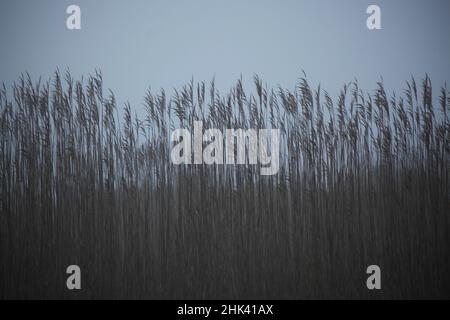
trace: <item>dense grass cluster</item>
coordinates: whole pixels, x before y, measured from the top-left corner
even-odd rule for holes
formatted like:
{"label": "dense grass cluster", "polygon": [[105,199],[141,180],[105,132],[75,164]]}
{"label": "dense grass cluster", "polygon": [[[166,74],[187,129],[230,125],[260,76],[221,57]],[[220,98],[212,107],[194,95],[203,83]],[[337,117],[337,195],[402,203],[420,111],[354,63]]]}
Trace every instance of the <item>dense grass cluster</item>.
{"label": "dense grass cluster", "polygon": [[[168,96],[163,90],[145,95],[145,118],[138,118],[128,103],[119,111],[112,92],[104,92],[101,74],[97,72],[84,81],[74,81],[69,74],[55,73],[51,81],[35,83],[24,75],[11,87],[0,91],[0,297],[88,297],[203,298],[450,297],[450,217],[449,184],[450,123],[449,118],[450,93],[445,86],[434,97],[428,76],[419,85],[412,79],[401,94],[388,95],[380,82],[372,93],[364,93],[355,82],[344,86],[335,100],[322,88],[312,89],[303,75],[293,90],[269,88],[256,76],[254,94],[245,93],[241,80],[226,94],[220,94],[213,84],[190,83]],[[195,120],[203,120],[204,128],[277,128],[281,130],[280,172],[273,176],[261,176],[256,165],[173,165],[170,161],[170,132],[177,127],[191,128]],[[72,292],[65,289],[65,267],[77,263],[82,269],[82,292]],[[369,292],[366,287],[366,266],[381,265],[383,291]]]}

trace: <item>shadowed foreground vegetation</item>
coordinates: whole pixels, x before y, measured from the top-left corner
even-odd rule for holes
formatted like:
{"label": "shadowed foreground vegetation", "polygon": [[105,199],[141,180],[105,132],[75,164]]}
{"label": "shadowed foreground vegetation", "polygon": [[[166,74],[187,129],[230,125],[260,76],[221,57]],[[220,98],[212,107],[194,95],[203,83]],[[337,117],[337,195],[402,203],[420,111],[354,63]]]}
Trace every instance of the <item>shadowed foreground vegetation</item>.
{"label": "shadowed foreground vegetation", "polygon": [[[163,90],[145,95],[145,118],[138,119],[128,104],[118,111],[113,92],[104,92],[101,73],[96,73],[83,82],[73,80],[70,75],[57,72],[49,82],[33,83],[28,76],[22,76],[11,88],[0,89],[0,297],[9,298],[416,298],[450,298],[450,246],[449,155],[450,149],[449,92],[446,87],[433,94],[429,77],[419,83],[407,81],[404,92],[388,95],[380,82],[372,93],[363,93],[356,82],[346,85],[335,99],[321,88],[312,88],[303,76],[294,89],[269,88],[256,76],[254,94],[245,93],[240,80],[227,94],[219,94],[213,84],[190,83],[169,96]],[[273,176],[262,176],[256,165],[173,165],[170,161],[170,132],[179,126],[192,129],[194,120],[203,120],[204,128],[277,128],[281,130],[280,172]],[[80,265],[82,272],[82,291],[67,291],[65,268],[72,264]],[[366,290],[366,267],[372,264],[380,265],[382,273],[382,291]]]}

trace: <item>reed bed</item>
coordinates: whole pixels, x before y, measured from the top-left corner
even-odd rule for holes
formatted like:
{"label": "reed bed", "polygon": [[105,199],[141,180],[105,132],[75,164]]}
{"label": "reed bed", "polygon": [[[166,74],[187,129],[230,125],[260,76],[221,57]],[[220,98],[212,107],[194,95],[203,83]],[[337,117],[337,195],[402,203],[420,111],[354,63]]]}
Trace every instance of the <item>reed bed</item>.
{"label": "reed bed", "polygon": [[[3,85],[0,93],[0,297],[7,298],[188,298],[194,299],[241,298],[450,298],[450,225],[449,176],[450,126],[449,116],[450,92],[444,85],[434,96],[428,75],[419,84],[413,79],[407,81],[403,93],[389,95],[380,81],[373,92],[364,93],[356,81],[345,85],[334,99],[322,87],[312,88],[303,74],[293,89],[270,88],[255,75],[253,92],[245,92],[241,79],[225,94],[220,94],[213,83],[190,83],[168,95],[164,90],[144,94],[145,117],[138,117],[130,104],[118,107],[113,92],[104,90],[102,74],[97,72],[83,80],[74,80],[70,74],[57,71],[50,81],[34,81],[25,73],[9,88]],[[173,165],[170,160],[172,129],[180,127],[192,129],[196,120],[203,121],[204,128],[276,128],[281,130],[280,170],[276,176],[261,176],[258,165]],[[78,264],[82,271],[82,291],[70,291],[65,288],[66,266]],[[366,267],[372,264],[380,265],[382,272],[382,291],[369,291],[366,287]]]}

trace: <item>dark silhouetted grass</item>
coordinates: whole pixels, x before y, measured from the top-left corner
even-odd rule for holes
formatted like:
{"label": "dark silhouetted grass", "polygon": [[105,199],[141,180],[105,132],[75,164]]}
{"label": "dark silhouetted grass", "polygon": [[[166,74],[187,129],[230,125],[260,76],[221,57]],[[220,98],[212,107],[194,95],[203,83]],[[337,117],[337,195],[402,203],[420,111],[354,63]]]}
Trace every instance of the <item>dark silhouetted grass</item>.
{"label": "dark silhouetted grass", "polygon": [[[427,76],[419,85],[413,79],[407,82],[405,91],[389,97],[381,82],[370,94],[360,91],[357,81],[344,86],[336,100],[320,87],[313,90],[303,76],[293,90],[269,88],[255,76],[255,94],[246,93],[240,80],[227,94],[219,94],[214,85],[190,83],[168,96],[163,90],[145,95],[146,118],[138,118],[128,104],[119,113],[113,92],[104,92],[101,73],[96,73],[83,82],[73,80],[70,75],[57,72],[50,82],[33,83],[26,74],[13,84],[12,91],[3,86],[0,96],[0,296],[4,298],[408,298],[450,298],[450,247],[449,154],[450,150],[449,91],[444,86],[433,99],[431,82]],[[173,165],[170,161],[170,132],[179,126],[192,129],[194,120],[203,120],[205,128],[279,128],[282,133],[279,175],[261,176],[258,166]],[[82,269],[82,291],[67,291],[65,268],[77,263]],[[378,264],[382,271],[382,291],[374,292],[366,289],[366,266]]]}

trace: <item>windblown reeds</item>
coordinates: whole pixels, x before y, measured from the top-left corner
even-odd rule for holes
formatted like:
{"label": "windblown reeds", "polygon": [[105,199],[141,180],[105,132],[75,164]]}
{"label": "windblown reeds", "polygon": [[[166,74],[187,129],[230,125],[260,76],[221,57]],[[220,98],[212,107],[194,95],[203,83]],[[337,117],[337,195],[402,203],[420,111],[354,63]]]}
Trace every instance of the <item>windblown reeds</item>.
{"label": "windblown reeds", "polygon": [[[356,81],[343,87],[336,101],[320,87],[313,90],[303,74],[294,90],[268,88],[259,77],[255,77],[255,94],[245,93],[241,79],[226,95],[220,95],[214,84],[189,83],[169,97],[163,90],[145,95],[145,117],[140,119],[128,103],[119,113],[113,92],[104,92],[101,73],[97,72],[84,82],[73,80],[70,74],[56,72],[51,81],[33,83],[28,75],[22,76],[10,89],[3,85],[0,95],[0,297],[75,297],[98,298],[133,297],[160,298],[197,298],[450,297],[450,228],[449,173],[450,131],[449,113],[450,95],[446,87],[441,88],[438,100],[432,93],[431,81],[427,76],[419,85],[411,78],[402,94],[389,96],[380,81],[373,93],[365,94]],[[202,165],[173,165],[170,161],[170,132],[177,127],[192,128],[195,120],[202,120],[205,128],[278,128],[282,131],[279,174],[261,177],[258,166]],[[77,263],[82,269],[82,292],[72,292],[65,289],[65,267]],[[383,291],[372,292],[365,288],[366,266],[377,263],[382,269]]]}

